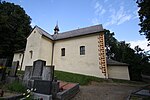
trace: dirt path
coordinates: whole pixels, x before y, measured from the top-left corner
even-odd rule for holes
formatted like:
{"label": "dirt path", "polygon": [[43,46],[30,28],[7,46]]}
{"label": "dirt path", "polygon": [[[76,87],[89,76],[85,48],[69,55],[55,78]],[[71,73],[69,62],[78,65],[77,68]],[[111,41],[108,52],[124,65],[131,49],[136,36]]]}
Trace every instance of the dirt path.
{"label": "dirt path", "polygon": [[128,95],[132,92],[140,88],[141,87],[143,86],[134,85],[124,84],[108,83],[98,83],[94,82],[90,85],[86,86],[80,86],[80,92],[71,100],[127,100]]}

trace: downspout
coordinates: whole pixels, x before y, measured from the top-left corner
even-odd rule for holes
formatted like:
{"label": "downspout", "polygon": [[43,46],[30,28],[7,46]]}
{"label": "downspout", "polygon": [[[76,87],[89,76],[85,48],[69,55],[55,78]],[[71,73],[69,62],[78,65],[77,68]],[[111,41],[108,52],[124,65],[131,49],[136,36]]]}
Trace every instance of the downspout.
{"label": "downspout", "polygon": [[54,78],[54,67],[53,63],[54,59],[54,51],[55,39],[52,43],[52,50],[51,63],[51,67],[53,67],[52,76],[52,82]]}
{"label": "downspout", "polygon": [[52,46],[52,53],[51,62],[51,66],[53,66],[54,53],[54,47],[55,41],[53,41]]}

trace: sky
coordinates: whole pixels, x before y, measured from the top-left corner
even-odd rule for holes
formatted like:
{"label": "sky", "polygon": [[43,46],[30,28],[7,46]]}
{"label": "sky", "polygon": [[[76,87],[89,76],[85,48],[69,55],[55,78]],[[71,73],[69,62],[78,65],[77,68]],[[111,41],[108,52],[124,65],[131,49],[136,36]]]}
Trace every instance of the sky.
{"label": "sky", "polygon": [[101,24],[102,24],[104,29],[107,29],[115,33],[115,38],[119,41],[126,41],[126,42],[131,44],[131,48],[133,48],[138,45],[143,49],[147,51],[148,50],[150,50],[150,45],[148,48],[147,46],[148,42],[147,41],[143,35],[140,35],[139,30],[140,28],[138,24],[139,24],[138,12],[139,8],[137,7],[136,0],[4,0],[6,1],[14,3],[21,6],[31,18],[32,19],[31,24],[33,28],[36,25],[40,27],[49,33],[52,34],[54,33],[53,30],[57,23],[58,21],[58,25],[60,29],[60,33],[63,32],[94,25]]}

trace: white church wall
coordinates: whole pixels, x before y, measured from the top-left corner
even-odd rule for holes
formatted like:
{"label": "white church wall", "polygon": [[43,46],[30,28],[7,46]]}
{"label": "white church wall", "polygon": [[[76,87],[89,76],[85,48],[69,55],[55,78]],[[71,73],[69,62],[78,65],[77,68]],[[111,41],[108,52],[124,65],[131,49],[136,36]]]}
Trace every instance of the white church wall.
{"label": "white church wall", "polygon": [[40,48],[39,59],[44,60],[45,60],[47,65],[51,65],[52,51],[52,41],[49,39],[43,36],[42,36]]}
{"label": "white church wall", "polygon": [[18,69],[21,68],[21,65],[23,57],[23,53],[14,53],[13,61],[19,61],[19,65]]}
{"label": "white church wall", "polygon": [[39,57],[40,52],[41,40],[41,34],[39,34],[37,30],[35,29],[37,28],[35,28],[27,39],[27,42],[25,51],[24,60],[22,68],[22,70],[25,70],[25,66],[29,66],[33,65],[33,61],[37,60]]}
{"label": "white church wall", "polygon": [[[99,68],[99,63],[98,46],[98,34],[93,34],[95,35],[83,36],[82,36],[74,38],[67,39],[56,41],[54,51],[54,61],[55,69],[58,70],[69,72],[82,74],[87,75],[94,76],[98,77],[105,78],[104,76]],[[85,55],[80,55],[80,46],[85,46]],[[61,48],[65,48],[65,56],[61,56]]]}

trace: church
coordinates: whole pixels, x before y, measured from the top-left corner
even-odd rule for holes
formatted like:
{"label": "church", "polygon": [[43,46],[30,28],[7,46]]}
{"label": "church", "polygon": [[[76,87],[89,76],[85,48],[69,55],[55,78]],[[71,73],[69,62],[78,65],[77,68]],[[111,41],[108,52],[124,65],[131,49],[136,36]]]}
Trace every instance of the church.
{"label": "church", "polygon": [[77,29],[61,33],[59,33],[59,29],[58,25],[55,26],[53,35],[51,35],[36,25],[28,37],[25,50],[20,50],[15,52],[14,55],[13,61],[19,61],[20,70],[25,70],[25,66],[32,66],[34,61],[40,59],[46,61],[47,66],[48,65],[54,65],[56,70],[68,72],[75,73],[103,78],[110,78],[119,79],[130,80],[128,68],[128,64],[115,61],[111,59],[107,59],[106,56],[105,45],[104,34],[104,30],[101,24],[100,25],[96,25]]}

